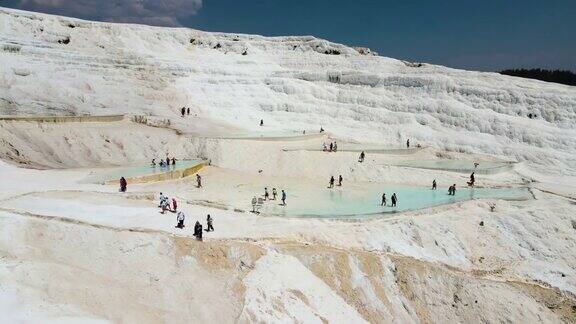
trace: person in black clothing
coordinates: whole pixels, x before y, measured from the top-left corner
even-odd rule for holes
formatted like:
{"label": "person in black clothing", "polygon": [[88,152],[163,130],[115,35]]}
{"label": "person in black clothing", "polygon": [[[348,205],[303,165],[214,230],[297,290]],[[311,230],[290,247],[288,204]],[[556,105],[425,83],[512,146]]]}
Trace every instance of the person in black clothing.
{"label": "person in black clothing", "polygon": [[393,193],[392,198],[391,196],[392,207],[396,207],[397,203],[397,198],[396,193]]}
{"label": "person in black clothing", "polygon": [[473,171],[472,174],[470,176],[470,181],[468,183],[469,186],[474,186],[475,180],[475,176]]}
{"label": "person in black clothing", "polygon": [[410,141],[408,138],[406,143],[407,147],[408,149],[410,146]]}
{"label": "person in black clothing", "polygon": [[387,204],[387,200],[386,195],[387,194],[383,193],[381,202],[381,206],[386,206]]}
{"label": "person in black clothing", "polygon": [[184,107],[181,108],[181,114],[183,118],[185,116],[185,112],[186,108]]}
{"label": "person in black clothing", "polygon": [[435,179],[434,178],[432,185],[432,190],[436,190],[437,188],[437,184]]}
{"label": "person in black clothing", "polygon": [[190,115],[190,108],[187,108],[187,115]]}
{"label": "person in black clothing", "polygon": [[342,183],[343,179],[342,175],[339,175],[339,181],[338,186],[342,186]]}
{"label": "person in black clothing", "polygon": [[263,126],[264,124],[263,119],[261,119],[260,124],[260,126]]}
{"label": "person in black clothing", "polygon": [[335,180],[333,176],[331,176],[329,183],[329,187],[327,188],[333,188]]}
{"label": "person in black clothing", "polygon": [[197,239],[201,241],[202,239],[202,226],[199,221],[197,221],[194,227],[194,235]]}
{"label": "person in black clothing", "polygon": [[120,192],[126,192],[127,188],[127,182],[125,178],[123,177],[121,177],[120,182]]}
{"label": "person in black clothing", "polygon": [[359,162],[361,163],[363,162],[365,158],[365,154],[363,150],[360,154],[359,158]]}

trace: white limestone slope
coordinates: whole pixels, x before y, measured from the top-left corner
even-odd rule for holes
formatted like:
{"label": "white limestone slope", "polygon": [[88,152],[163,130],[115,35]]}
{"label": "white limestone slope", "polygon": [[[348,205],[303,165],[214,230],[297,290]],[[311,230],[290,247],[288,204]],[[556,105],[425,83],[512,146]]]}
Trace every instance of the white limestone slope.
{"label": "white limestone slope", "polygon": [[[186,105],[207,123],[247,129],[260,129],[257,121],[264,118],[267,130],[289,129],[296,130],[326,128],[340,138],[399,145],[407,138],[443,149],[501,155],[528,162],[538,170],[558,174],[576,175],[576,89],[572,87],[487,73],[464,71],[426,64],[419,66],[388,58],[361,54],[353,48],[312,37],[266,37],[251,35],[212,33],[182,28],[172,29],[133,25],[100,23],[0,8],[0,114],[9,115],[37,114],[108,114],[131,113],[176,117],[181,106]],[[190,131],[200,131],[197,123],[177,121],[178,127]],[[204,132],[221,128],[203,127]],[[528,119],[527,114],[536,114],[536,119]]]}

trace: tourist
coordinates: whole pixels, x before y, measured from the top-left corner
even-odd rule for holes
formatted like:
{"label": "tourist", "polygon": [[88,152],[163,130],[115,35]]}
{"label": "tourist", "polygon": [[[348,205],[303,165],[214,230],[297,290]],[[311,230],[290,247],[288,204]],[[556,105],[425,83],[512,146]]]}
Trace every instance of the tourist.
{"label": "tourist", "polygon": [[172,198],[172,210],[173,212],[177,212],[177,203],[175,198]]}
{"label": "tourist", "polygon": [[407,147],[408,149],[410,146],[410,141],[408,138],[406,143]]}
{"label": "tourist", "polygon": [[182,107],[181,110],[181,116],[184,117],[185,116],[185,112],[186,108],[184,107]]}
{"label": "tourist", "polygon": [[123,177],[122,176],[119,182],[120,182],[120,192],[126,192],[127,188],[127,182],[125,178]]}
{"label": "tourist", "polygon": [[392,197],[391,198],[392,207],[396,207],[397,203],[397,198],[396,193],[393,193]]}
{"label": "tourist", "polygon": [[479,165],[479,163],[478,162],[474,162],[474,168],[476,169]]}
{"label": "tourist", "polygon": [[273,188],[272,192],[273,198],[273,200],[276,200],[277,194],[276,188]]}
{"label": "tourist", "polygon": [[333,150],[333,143],[330,143],[329,148],[329,152],[332,152]]}
{"label": "tourist", "polygon": [[387,194],[383,193],[381,202],[381,206],[386,206],[387,204],[387,200],[386,195]]}
{"label": "tourist", "polygon": [[196,174],[197,188],[201,188],[202,186],[202,179],[200,175],[198,174]]}
{"label": "tourist", "polygon": [[434,178],[432,185],[432,190],[436,190],[437,188],[437,184],[435,179]]}
{"label": "tourist", "polygon": [[337,143],[335,142],[334,141],[333,152],[337,152]]}
{"label": "tourist", "polygon": [[320,132],[321,133],[325,132],[324,131],[323,127],[321,125]]}
{"label": "tourist", "polygon": [[264,198],[264,200],[268,200],[269,198],[269,193],[267,187],[265,187]]}
{"label": "tourist", "polygon": [[326,143],[323,143],[323,151],[326,152],[328,151]]}
{"label": "tourist", "polygon": [[364,161],[365,157],[365,153],[363,150],[360,154],[358,162],[362,163]]}
{"label": "tourist", "polygon": [[213,220],[209,213],[207,216],[207,230],[208,232],[213,231],[214,231],[213,222]]}
{"label": "tourist", "polygon": [[468,183],[469,186],[474,186],[475,180],[475,176],[473,171],[472,174],[470,176],[470,181]]}
{"label": "tourist", "polygon": [[260,126],[263,126],[264,124],[263,119],[261,119],[260,124]]}
{"label": "tourist", "polygon": [[187,115],[190,115],[190,109],[188,106],[187,111]]}
{"label": "tourist", "polygon": [[335,180],[333,176],[332,175],[329,181],[329,187],[327,188],[333,188]]}
{"label": "tourist", "polygon": [[152,166],[156,166],[156,161],[155,160],[157,159],[153,158],[151,164]]}
{"label": "tourist", "polygon": [[286,206],[286,194],[284,190],[282,190],[281,193],[282,193],[281,197],[282,203],[282,205]]}
{"label": "tourist", "polygon": [[255,213],[256,213],[257,199],[255,195],[252,199],[251,203],[253,208],[252,212]]}
{"label": "tourist", "polygon": [[171,163],[170,162],[170,158],[167,157],[166,160],[166,164],[168,167]]}
{"label": "tourist", "polygon": [[164,196],[162,192],[160,192],[159,199],[159,203],[158,207],[161,207],[164,200],[168,199],[166,198],[168,197]]}
{"label": "tourist", "polygon": [[185,219],[185,215],[181,210],[177,215],[177,223],[176,228],[180,228],[181,229],[185,227],[184,223]]}
{"label": "tourist", "polygon": [[197,221],[194,227],[194,233],[193,235],[195,236],[197,240],[202,241],[202,235],[203,235],[202,231],[202,226],[199,221]]}
{"label": "tourist", "polygon": [[339,181],[338,186],[342,186],[342,183],[343,179],[342,175],[339,175]]}
{"label": "tourist", "polygon": [[167,211],[165,210],[170,210],[168,199],[167,197],[163,197],[166,198],[162,200],[160,205],[161,209],[161,213],[163,214]]}

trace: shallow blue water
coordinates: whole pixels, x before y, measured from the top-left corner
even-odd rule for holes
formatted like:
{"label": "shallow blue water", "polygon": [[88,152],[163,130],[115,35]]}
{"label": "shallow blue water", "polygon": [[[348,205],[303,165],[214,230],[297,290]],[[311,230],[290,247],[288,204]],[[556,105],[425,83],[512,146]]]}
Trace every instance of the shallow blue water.
{"label": "shallow blue water", "polygon": [[[455,196],[450,196],[445,189],[432,190],[428,188],[418,187],[397,186],[383,188],[379,191],[367,194],[354,193],[349,191],[336,189],[319,190],[316,194],[306,195],[289,199],[289,204],[280,212],[287,216],[310,217],[343,217],[364,216],[395,212],[414,210],[479,198],[492,198],[512,200],[530,199],[531,196],[527,188],[506,188],[502,189],[480,188],[469,189],[465,188],[458,189]],[[392,193],[397,193],[398,200],[397,207],[390,207]],[[380,206],[382,193],[386,193],[388,206]]]}
{"label": "shallow blue water", "polygon": [[475,168],[474,161],[460,160],[453,160],[442,159],[438,160],[423,160],[403,161],[394,165],[437,170],[443,170],[463,172],[493,173],[495,173],[507,170],[513,167],[513,163],[493,161],[479,161],[479,165]]}

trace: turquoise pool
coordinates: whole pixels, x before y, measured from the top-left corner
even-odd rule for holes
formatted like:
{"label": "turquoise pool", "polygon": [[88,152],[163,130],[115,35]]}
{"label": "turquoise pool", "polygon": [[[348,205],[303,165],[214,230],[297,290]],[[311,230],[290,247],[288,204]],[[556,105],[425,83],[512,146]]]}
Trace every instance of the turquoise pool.
{"label": "turquoise pool", "polygon": [[[522,200],[531,199],[531,195],[527,188],[504,188],[500,189],[484,188],[458,188],[455,196],[450,196],[444,188],[433,191],[429,188],[403,186],[383,187],[379,191],[366,194],[337,189],[331,190],[321,190],[313,194],[294,194],[294,198],[289,196],[287,207],[273,206],[269,213],[293,217],[343,218],[374,216],[390,213],[415,210],[474,199],[483,198],[513,200]],[[391,195],[395,192],[398,198],[397,207],[390,207]],[[381,198],[383,192],[386,192],[388,207],[380,206]]]}
{"label": "turquoise pool", "polygon": [[453,160],[441,159],[439,160],[421,160],[403,161],[393,164],[399,166],[418,168],[449,171],[460,172],[475,172],[479,174],[488,174],[497,173],[513,169],[514,163],[510,162],[488,161],[478,161],[479,165],[475,168],[474,161],[462,160]]}

